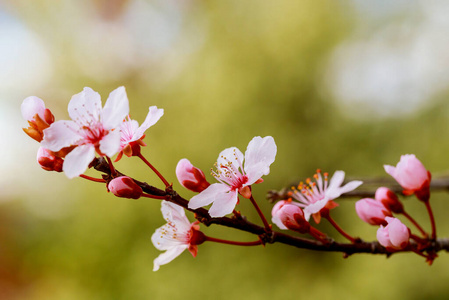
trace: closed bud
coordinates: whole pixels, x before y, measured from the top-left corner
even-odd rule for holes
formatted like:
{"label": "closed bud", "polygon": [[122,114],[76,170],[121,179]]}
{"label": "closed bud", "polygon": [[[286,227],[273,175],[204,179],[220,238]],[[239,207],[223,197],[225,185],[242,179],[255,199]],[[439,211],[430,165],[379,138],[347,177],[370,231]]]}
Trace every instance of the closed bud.
{"label": "closed bud", "polygon": [[178,163],[176,169],[176,175],[178,180],[182,186],[192,191],[199,193],[206,189],[210,184],[206,179],[203,171],[195,167],[191,164],[189,160],[185,159],[181,159]]}
{"label": "closed bud", "polygon": [[277,203],[272,210],[272,222],[276,224],[280,229],[287,229],[295,231],[302,233],[308,233],[310,230],[310,226],[309,222],[305,219],[303,210],[298,206],[293,204],[289,201],[284,200]]}
{"label": "closed bud", "polygon": [[112,179],[109,183],[108,186],[109,191],[112,192],[115,196],[119,197],[136,199],[140,198],[143,192],[141,187],[135,183],[133,179],[127,176],[123,176]]}
{"label": "closed bud", "polygon": [[41,167],[45,170],[50,171],[62,172],[63,163],[64,161],[63,159],[59,157],[54,155],[54,153],[42,147],[41,146],[38,150],[37,155],[37,161]]}
{"label": "closed bud", "polygon": [[374,225],[387,225],[386,217],[392,217],[391,211],[386,208],[383,203],[370,198],[365,198],[356,202],[355,207],[357,215],[364,221],[369,224]]}
{"label": "closed bud", "polygon": [[381,225],[377,232],[377,238],[380,244],[388,249],[392,249],[397,250],[403,249],[409,244],[410,232],[409,228],[403,224],[400,220],[396,218],[386,217],[386,221],[389,224],[385,227]]}
{"label": "closed bud", "polygon": [[395,193],[389,189],[385,187],[379,187],[376,191],[375,195],[375,199],[380,202],[388,209],[392,212],[395,213],[403,213],[404,209],[402,204],[399,200],[399,199]]}

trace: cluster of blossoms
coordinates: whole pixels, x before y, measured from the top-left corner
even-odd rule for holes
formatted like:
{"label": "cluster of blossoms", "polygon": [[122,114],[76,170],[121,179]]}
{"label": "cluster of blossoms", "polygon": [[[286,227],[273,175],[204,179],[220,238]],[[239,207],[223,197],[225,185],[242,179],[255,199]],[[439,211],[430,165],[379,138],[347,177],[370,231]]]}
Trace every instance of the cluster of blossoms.
{"label": "cluster of blossoms", "polygon": [[[275,242],[280,233],[274,231],[253,196],[253,185],[263,182],[263,176],[270,174],[270,166],[275,161],[277,147],[272,136],[263,137],[257,136],[250,141],[244,154],[236,147],[227,148],[220,153],[211,173],[217,182],[210,184],[202,170],[192,165],[188,159],[182,159],[178,162],[175,173],[181,185],[197,194],[188,201],[180,197],[164,177],[141,153],[146,130],[158,122],[165,111],[152,105],[144,122],[140,125],[129,117],[129,102],[123,86],[111,92],[103,107],[98,93],[88,88],[73,96],[68,105],[68,112],[71,120],[55,120],[54,116],[41,99],[33,96],[25,99],[21,105],[22,114],[30,126],[23,131],[41,144],[36,159],[44,170],[63,172],[70,178],[78,177],[106,184],[109,191],[118,197],[137,199],[143,197],[161,200],[162,214],[167,223],[156,230],[151,239],[157,250],[166,251],[154,260],[154,270],[171,261],[187,249],[193,256],[197,255],[199,245],[207,241],[243,246],[254,246]],[[411,250],[425,256],[430,263],[437,255],[427,249],[436,239],[435,225],[429,202],[430,174],[414,155],[404,155],[396,167],[385,166],[385,170],[402,186],[404,195],[414,195],[426,204],[432,223],[432,233],[430,237],[405,211],[397,195],[384,186],[376,190],[375,199],[366,198],[356,202],[356,212],[363,221],[379,227],[377,234],[378,241],[389,253],[409,248],[411,238],[419,245]],[[344,183],[345,172],[337,170],[329,181],[328,174],[318,170],[314,176],[292,188],[273,208],[271,221],[281,229],[311,235],[314,239],[300,239],[288,235],[289,243],[300,243],[305,241],[309,244],[329,247],[334,241],[327,235],[309,224],[312,218],[318,225],[323,217],[343,236],[354,245],[364,243],[361,239],[353,237],[344,231],[330,215],[330,211],[338,206],[337,198],[358,188],[363,183],[357,180]],[[122,174],[115,169],[114,164],[122,158],[124,153],[126,157],[138,156],[161,180],[166,187],[163,191]],[[230,241],[207,236],[200,229],[200,222],[211,224],[213,220],[217,223],[258,234],[258,239],[250,242]],[[241,200],[251,202],[261,219],[263,228],[248,222],[235,208]],[[87,169],[98,163],[97,155],[107,167],[102,178],[94,178],[83,174]],[[423,236],[415,236],[394,214],[402,214],[416,226]],[[190,222],[185,214],[185,209],[194,212],[198,221]],[[110,158],[117,155],[115,161]],[[284,241],[287,235],[282,234]]]}

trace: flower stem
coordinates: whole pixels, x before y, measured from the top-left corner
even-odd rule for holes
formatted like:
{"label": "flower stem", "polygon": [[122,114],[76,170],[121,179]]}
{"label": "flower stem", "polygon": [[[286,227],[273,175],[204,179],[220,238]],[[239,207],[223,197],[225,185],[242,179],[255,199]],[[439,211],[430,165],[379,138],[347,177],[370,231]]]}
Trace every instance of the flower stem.
{"label": "flower stem", "polygon": [[152,195],[144,193],[143,193],[142,192],[141,197],[144,197],[154,199],[166,200],[168,198],[165,196]]}
{"label": "flower stem", "polygon": [[158,176],[165,185],[167,187],[171,186],[170,185],[168,182],[162,175],[147,159],[139,152],[137,156],[143,161],[144,161],[147,166],[151,168],[154,173]]}
{"label": "flower stem", "polygon": [[253,205],[258,213],[262,221],[267,232],[271,232],[272,230],[272,229],[265,217],[260,208],[255,200],[251,194],[250,200]]}
{"label": "flower stem", "polygon": [[109,168],[110,168],[112,177],[116,177],[117,175],[117,171],[116,171],[110,158],[111,157],[106,156],[107,162],[108,160]]}
{"label": "flower stem", "polygon": [[263,243],[263,241],[259,239],[259,240],[251,242],[242,242],[225,240],[211,237],[207,236],[205,236],[205,241],[209,241],[214,242],[225,244],[243,246],[253,246],[262,245]]}
{"label": "flower stem", "polygon": [[356,239],[352,237],[343,230],[333,219],[330,215],[329,213],[325,214],[322,216],[327,219],[337,231],[350,241],[353,243],[355,243]]}
{"label": "flower stem", "polygon": [[103,183],[107,182],[103,179],[91,177],[83,174],[79,175],[79,177],[92,181],[97,182]]}
{"label": "flower stem", "polygon": [[430,203],[427,199],[427,201],[425,201],[425,204],[430,218],[432,230],[432,234],[431,236],[432,240],[435,240],[436,238],[436,228],[435,221],[431,206],[430,207]]}
{"label": "flower stem", "polygon": [[413,219],[409,214],[404,211],[401,213],[412,223],[413,223],[416,228],[420,231],[423,236],[427,238],[428,236],[428,235],[423,229],[416,221],[415,219],[414,221],[414,217]]}

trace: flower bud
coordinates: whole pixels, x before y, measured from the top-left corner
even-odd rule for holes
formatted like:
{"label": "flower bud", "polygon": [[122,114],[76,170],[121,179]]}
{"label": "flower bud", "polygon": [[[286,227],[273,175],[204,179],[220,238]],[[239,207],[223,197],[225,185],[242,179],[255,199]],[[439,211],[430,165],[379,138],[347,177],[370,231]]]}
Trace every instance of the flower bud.
{"label": "flower bud", "polygon": [[404,249],[408,245],[410,236],[410,232],[408,228],[397,218],[386,217],[386,221],[389,224],[385,227],[381,225],[377,232],[377,238],[380,244],[388,249],[388,248],[397,250]]}
{"label": "flower bud", "polygon": [[387,225],[385,218],[388,217],[392,217],[391,211],[389,210],[380,202],[370,198],[365,198],[356,202],[355,207],[357,213],[360,218],[367,223],[373,225]]}
{"label": "flower bud", "polygon": [[199,193],[206,189],[210,184],[206,179],[203,171],[195,167],[191,164],[189,160],[185,159],[181,159],[178,163],[176,169],[176,175],[181,185],[186,188],[192,191]]}
{"label": "flower bud", "polygon": [[41,167],[45,170],[50,171],[62,172],[62,169],[64,160],[61,158],[54,155],[54,153],[42,147],[41,146],[38,150],[37,155],[37,161]]}
{"label": "flower bud", "polygon": [[404,190],[404,194],[409,195],[415,193],[419,199],[423,201],[427,201],[429,197],[429,186],[431,178],[431,174],[417,158],[412,154],[407,155],[402,155],[400,160],[398,164],[394,167],[389,165],[384,165],[385,171],[389,174],[402,186]]}
{"label": "flower bud", "polygon": [[109,191],[111,191],[115,196],[119,197],[136,199],[140,198],[143,192],[141,187],[135,183],[133,179],[127,176],[123,176],[112,179],[109,183],[108,186]]}
{"label": "flower bud", "polygon": [[288,229],[302,233],[308,233],[310,230],[310,224],[305,219],[303,211],[299,206],[292,204],[289,201],[283,200],[276,203],[272,210],[272,222],[276,224],[279,228],[284,230]]}
{"label": "flower bud", "polygon": [[31,96],[26,98],[23,102],[21,106],[21,110],[23,118],[27,120],[29,124],[29,128],[23,128],[24,132],[37,141],[41,142],[43,138],[43,130],[49,127],[54,121],[54,117],[50,110],[46,108],[43,100],[35,96]]}
{"label": "flower bud", "polygon": [[379,187],[376,191],[375,195],[375,199],[380,202],[389,210],[394,213],[403,213],[404,209],[402,204],[399,200],[399,199],[395,193],[389,189],[385,187]]}

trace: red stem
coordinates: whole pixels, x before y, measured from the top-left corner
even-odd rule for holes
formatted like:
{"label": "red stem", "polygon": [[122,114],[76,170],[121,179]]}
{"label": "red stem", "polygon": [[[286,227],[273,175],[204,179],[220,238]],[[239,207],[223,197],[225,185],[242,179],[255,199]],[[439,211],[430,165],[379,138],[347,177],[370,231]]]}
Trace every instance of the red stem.
{"label": "red stem", "polygon": [[432,234],[431,236],[432,240],[435,240],[436,238],[436,228],[435,221],[431,206],[430,207],[430,203],[427,199],[427,201],[425,201],[425,204],[430,218],[432,230]]}
{"label": "red stem", "polygon": [[116,177],[117,175],[117,171],[116,171],[110,158],[111,157],[106,156],[107,162],[108,160],[109,168],[110,168],[112,177]]}
{"label": "red stem", "polygon": [[420,231],[423,236],[427,238],[428,236],[428,235],[423,229],[416,221],[415,219],[414,221],[414,217],[413,219],[409,214],[404,211],[401,213],[412,223],[413,223],[416,228]]}
{"label": "red stem", "polygon": [[271,232],[272,230],[272,229],[265,217],[260,208],[255,200],[251,194],[250,200],[253,205],[258,213],[260,217],[261,218],[265,228],[267,232]]}
{"label": "red stem", "polygon": [[158,176],[165,185],[167,187],[171,186],[170,185],[168,182],[162,175],[147,159],[139,152],[137,156],[143,161],[147,164],[147,166],[151,168],[154,173]]}
{"label": "red stem", "polygon": [[91,177],[83,174],[80,174],[82,175],[78,175],[82,178],[92,181],[97,182],[103,183],[107,182],[103,179]]}
{"label": "red stem", "polygon": [[207,236],[205,236],[205,241],[210,241],[225,244],[243,246],[253,246],[262,245],[263,243],[263,241],[259,239],[259,240],[251,242],[242,242],[225,240],[211,237]]}
{"label": "red stem", "polygon": [[322,216],[327,219],[335,228],[336,230],[346,238],[353,243],[355,242],[355,238],[352,237],[343,230],[332,218],[329,213],[325,214]]}

